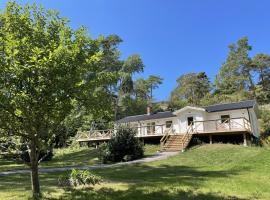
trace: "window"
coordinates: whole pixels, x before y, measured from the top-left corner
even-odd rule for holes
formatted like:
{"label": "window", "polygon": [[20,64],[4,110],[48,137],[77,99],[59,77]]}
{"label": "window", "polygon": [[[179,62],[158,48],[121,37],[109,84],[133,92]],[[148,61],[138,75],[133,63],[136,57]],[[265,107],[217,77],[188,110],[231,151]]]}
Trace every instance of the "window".
{"label": "window", "polygon": [[172,124],[172,121],[166,121],[166,128],[171,128]]}
{"label": "window", "polygon": [[155,133],[155,122],[151,122],[153,123],[147,123],[147,134]]}
{"label": "window", "polygon": [[221,123],[229,123],[230,117],[230,115],[221,115]]}
{"label": "window", "polygon": [[147,123],[147,134],[151,133],[151,124],[149,123]]}

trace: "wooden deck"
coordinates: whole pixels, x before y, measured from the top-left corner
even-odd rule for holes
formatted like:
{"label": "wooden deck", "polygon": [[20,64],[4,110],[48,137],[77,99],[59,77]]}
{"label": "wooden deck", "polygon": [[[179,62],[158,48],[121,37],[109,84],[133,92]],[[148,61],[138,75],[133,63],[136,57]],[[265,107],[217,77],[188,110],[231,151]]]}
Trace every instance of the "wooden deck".
{"label": "wooden deck", "polygon": [[[187,134],[198,135],[227,135],[232,134],[251,133],[251,126],[249,121],[245,118],[230,118],[223,122],[219,119],[215,120],[194,121],[192,125],[188,127],[187,132],[182,133],[178,133],[171,128],[165,128],[165,125],[157,125],[152,128],[148,126],[132,127],[137,133],[136,137],[144,139],[145,138],[161,138],[165,135],[183,135]],[[107,130],[95,130],[83,132],[78,132],[78,133],[75,139],[79,142],[97,142],[108,141],[117,131],[117,129],[109,129]]]}

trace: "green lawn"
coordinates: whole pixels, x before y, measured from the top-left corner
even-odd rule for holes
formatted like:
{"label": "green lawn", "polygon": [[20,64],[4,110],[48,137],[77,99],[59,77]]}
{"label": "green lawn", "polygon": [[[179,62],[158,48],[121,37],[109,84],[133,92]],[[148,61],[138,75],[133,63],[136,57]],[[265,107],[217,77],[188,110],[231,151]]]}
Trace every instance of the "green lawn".
{"label": "green lawn", "polygon": [[[98,164],[99,162],[99,152],[97,149],[86,147],[82,147],[80,148],[73,148],[55,149],[54,152],[54,156],[52,160],[51,161],[43,162],[41,163],[40,167],[47,168],[55,167],[76,166],[89,165]],[[24,169],[29,168],[23,162],[13,161],[12,161],[5,159],[1,159],[0,157],[0,172],[12,170],[17,169]],[[150,156],[156,153],[159,149],[159,145],[145,145],[145,156]]]}
{"label": "green lawn", "polygon": [[[84,199],[101,200],[105,199],[112,200],[146,199],[144,200],[158,199],[167,200],[182,199],[186,200],[197,199],[213,200],[230,199],[270,199],[270,150],[265,148],[249,147],[230,145],[215,144],[196,147],[178,155],[165,160],[149,163],[98,170],[93,172],[101,176],[106,181],[100,185],[93,188],[81,188],[67,191],[57,187],[57,177],[61,174],[41,174],[41,180],[42,190],[46,199]],[[7,177],[0,177],[0,197],[3,199],[27,199],[30,194],[30,184],[29,175],[16,175]]]}

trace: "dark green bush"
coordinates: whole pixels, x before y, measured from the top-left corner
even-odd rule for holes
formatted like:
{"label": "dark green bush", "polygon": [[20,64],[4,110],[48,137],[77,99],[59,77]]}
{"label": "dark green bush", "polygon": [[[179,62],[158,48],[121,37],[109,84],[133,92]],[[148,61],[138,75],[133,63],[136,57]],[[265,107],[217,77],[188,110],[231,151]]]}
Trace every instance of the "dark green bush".
{"label": "dark green bush", "polygon": [[144,153],[143,145],[139,140],[139,139],[135,137],[136,134],[134,130],[129,128],[120,128],[116,133],[108,142],[102,156],[103,162],[104,163],[112,162],[127,161],[138,159],[143,157]]}
{"label": "dark green bush", "polygon": [[100,184],[101,180],[102,181],[101,177],[95,175],[90,172],[91,171],[85,170],[79,170],[73,169],[70,174],[61,175],[58,179],[58,185],[62,187],[75,187],[83,185],[83,186],[88,185],[93,185]]}

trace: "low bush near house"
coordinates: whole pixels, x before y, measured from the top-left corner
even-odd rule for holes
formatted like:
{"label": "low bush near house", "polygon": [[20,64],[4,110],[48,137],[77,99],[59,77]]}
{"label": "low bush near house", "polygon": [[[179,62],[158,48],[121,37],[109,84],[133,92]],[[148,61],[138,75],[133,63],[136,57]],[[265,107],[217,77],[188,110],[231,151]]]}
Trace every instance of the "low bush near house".
{"label": "low bush near house", "polygon": [[128,161],[138,159],[143,157],[144,153],[143,145],[139,140],[139,139],[135,137],[136,134],[134,130],[129,128],[120,128],[115,135],[108,142],[105,148],[103,151],[102,159],[103,163],[114,162],[124,161]]}
{"label": "low bush near house", "polygon": [[73,169],[70,174],[62,175],[58,178],[58,185],[62,187],[69,187],[86,186],[100,184],[101,181],[102,183],[102,178],[91,173],[90,171],[86,170],[79,170]]}

